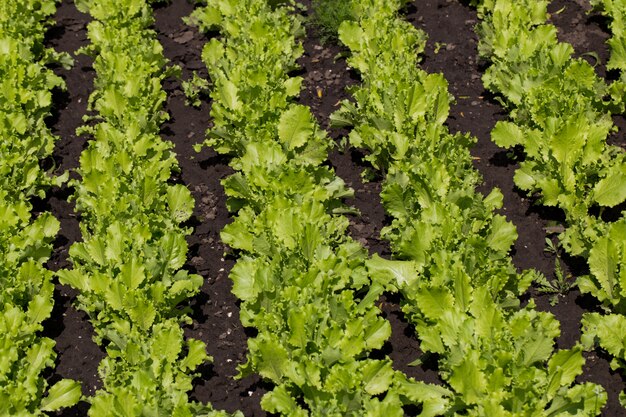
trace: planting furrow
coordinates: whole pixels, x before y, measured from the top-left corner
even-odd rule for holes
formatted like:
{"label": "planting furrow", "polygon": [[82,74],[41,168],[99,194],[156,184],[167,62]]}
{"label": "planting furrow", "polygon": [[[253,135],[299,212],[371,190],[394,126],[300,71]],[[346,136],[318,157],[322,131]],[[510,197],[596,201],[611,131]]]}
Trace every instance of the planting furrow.
{"label": "planting furrow", "polygon": [[89,103],[95,114],[80,131],[93,136],[82,153],[77,171],[81,178],[71,182],[76,191],[73,197],[81,217],[82,242],[74,243],[69,250],[72,268],[58,271],[59,281],[78,290],[78,307],[88,313],[95,332],[94,341],[106,348],[107,356],[98,366],[103,387],[91,398],[90,416],[191,415],[227,415],[212,410],[211,406],[189,401],[188,396],[196,368],[210,359],[202,342],[184,338],[181,324],[191,321],[181,303],[196,293],[202,282],[201,278],[182,269],[187,253],[185,238],[189,231],[180,225],[190,217],[195,203],[185,186],[169,184],[171,174],[178,169],[171,143],[163,141],[158,134],[161,125],[167,117],[162,108],[166,95],[161,86],[162,80],[171,73],[154,32],[150,27],[153,23],[152,10],[146,1],[88,0],[76,3],[79,10],[90,14],[94,20],[88,27],[91,44],[81,51],[94,56],[95,84]]}
{"label": "planting furrow", "polygon": [[[577,282],[581,292],[593,295],[608,313],[588,313],[583,318],[583,341],[588,348],[598,345],[613,356],[612,369],[626,368],[626,340],[622,336],[626,330],[626,219],[622,212],[626,198],[626,152],[621,148],[607,144],[607,138],[614,129],[611,114],[623,112],[625,86],[622,79],[606,86],[586,61],[572,58],[573,50],[570,44],[558,42],[555,27],[547,23],[547,1],[531,1],[515,2],[499,0],[476,2],[482,22],[477,29],[481,38],[480,53],[492,62],[483,79],[487,88],[499,95],[510,112],[510,120],[498,123],[492,133],[492,141],[505,148],[517,146],[523,147],[525,157],[515,175],[515,184],[527,193],[538,195],[540,204],[562,210],[565,218],[564,230],[560,235],[560,243],[567,253],[586,259],[590,274],[578,277]],[[616,30],[609,68],[620,69],[619,11],[616,7],[612,27]],[[620,395],[621,404],[626,405],[626,393]],[[611,3],[605,2],[604,7],[609,7]]]}
{"label": "planting furrow", "polygon": [[231,164],[236,173],[223,180],[230,210],[236,213],[234,221],[223,229],[221,236],[239,258],[231,273],[234,294],[241,300],[241,319],[244,326],[254,328],[257,334],[248,339],[248,362],[240,367],[241,376],[256,372],[276,386],[261,400],[264,410],[286,416],[404,416],[404,404],[420,404],[422,416],[435,416],[445,409],[447,390],[414,381],[393,370],[390,359],[373,359],[369,356],[389,338],[390,328],[375,305],[382,292],[382,287],[371,282],[365,267],[367,252],[347,235],[348,220],[340,214],[346,210],[340,199],[352,195],[333,171],[323,164],[332,142],[315,122],[309,108],[291,102],[300,92],[301,78],[288,75],[297,68],[295,61],[303,52],[296,38],[302,34],[301,21],[290,4],[271,6],[264,0],[219,0],[197,10],[190,21],[205,30],[219,29],[222,40],[213,39],[204,47],[203,56],[213,85],[211,114],[214,123],[204,144],[233,157]]}
{"label": "planting furrow", "polygon": [[0,415],[40,416],[75,404],[81,396],[80,384],[64,378],[50,387],[43,374],[53,367],[56,356],[53,339],[41,336],[42,324],[50,315],[53,307],[53,294],[52,273],[42,266],[50,256],[51,244],[59,229],[59,222],[49,213],[34,213],[32,199],[45,197],[47,188],[60,185],[68,176],[52,176],[50,170],[43,169],[44,162],[52,153],[57,138],[51,133],[45,122],[51,111],[53,89],[65,87],[63,80],[53,74],[46,65],[55,62],[70,64],[69,58],[44,47],[43,40],[56,8],[54,1],[8,0],[0,4],[0,248],[1,257],[0,268]]}
{"label": "planting furrow", "polygon": [[397,17],[402,1],[369,0],[351,2],[354,19],[343,23],[339,31],[340,39],[350,50],[349,64],[362,75],[363,85],[353,90],[354,103],[346,101],[333,117],[336,126],[354,126],[349,138],[351,145],[369,149],[368,160],[386,175],[381,197],[392,222],[381,234],[391,242],[394,260],[372,259],[367,266],[375,281],[390,290],[399,291],[405,300],[403,309],[415,326],[421,349],[429,354],[438,355],[439,371],[452,392],[452,400],[444,415],[507,416],[565,415],[571,412],[581,416],[598,415],[606,400],[605,392],[598,385],[573,383],[584,363],[581,344],[567,350],[554,350],[554,342],[559,333],[559,324],[551,314],[536,311],[533,300],[522,308],[518,300],[538,275],[531,270],[517,275],[508,253],[517,236],[514,226],[494,211],[502,206],[502,194],[496,189],[484,197],[475,190],[481,179],[473,167],[469,148],[475,139],[463,134],[450,134],[444,124],[447,120],[450,98],[444,78],[438,74],[429,74],[417,68],[417,53],[424,50],[425,34]]}

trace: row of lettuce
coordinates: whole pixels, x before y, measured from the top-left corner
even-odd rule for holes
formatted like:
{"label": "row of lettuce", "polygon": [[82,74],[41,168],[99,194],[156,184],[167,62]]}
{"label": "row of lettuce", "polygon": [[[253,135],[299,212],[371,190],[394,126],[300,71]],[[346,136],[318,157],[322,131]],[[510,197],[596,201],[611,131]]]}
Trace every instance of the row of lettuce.
{"label": "row of lettuce", "polygon": [[[574,383],[583,366],[582,346],[554,351],[559,324],[551,314],[536,311],[532,302],[521,308],[519,300],[537,274],[533,271],[517,274],[507,253],[517,236],[515,228],[495,212],[503,203],[499,189],[484,197],[474,190],[481,180],[470,161],[471,136],[449,133],[445,125],[451,100],[444,77],[417,69],[417,52],[423,51],[425,35],[397,16],[403,1],[352,1],[356,19],[342,24],[339,37],[351,52],[350,65],[359,71],[364,82],[333,117],[335,124],[353,126],[350,145],[368,150],[371,164],[385,174],[381,199],[393,222],[382,231],[393,250],[394,261],[373,257],[348,236],[342,200],[352,193],[324,162],[333,143],[317,125],[309,109],[295,103],[303,78],[290,75],[303,52],[297,38],[303,34],[301,21],[289,3],[272,7],[262,0],[218,0],[196,10],[191,20],[202,29],[221,31],[222,40],[212,39],[202,53],[213,83],[212,127],[206,144],[231,157],[234,174],[224,180],[229,209],[237,214],[221,235],[239,256],[231,273],[243,323],[259,332],[248,340],[248,362],[240,367],[241,374],[258,373],[275,385],[261,402],[266,411],[291,416],[404,416],[406,405],[418,405],[420,416],[455,415],[599,415],[607,397],[599,385]],[[104,386],[90,399],[90,415],[228,415],[188,399],[195,368],[209,360],[204,342],[184,338],[180,325],[191,320],[179,304],[197,292],[203,280],[183,269],[187,251],[185,222],[191,215],[194,201],[185,187],[168,182],[178,168],[171,144],[158,137],[161,124],[165,121],[163,79],[172,74],[154,33],[149,1],[85,0],[76,3],[95,20],[89,25],[90,45],[82,51],[93,56],[97,76],[89,107],[95,114],[80,131],[93,137],[81,156],[74,197],[81,220],[82,241],[71,246],[72,269],[59,271],[59,280],[79,290],[78,304],[90,317],[97,341],[108,353],[98,369]],[[494,63],[485,76],[486,85],[508,100],[513,121],[498,123],[492,137],[502,146],[523,145],[528,156],[515,177],[519,188],[543,195],[543,203],[564,209],[569,227],[563,234],[562,244],[571,254],[588,256],[591,274],[580,279],[580,287],[600,299],[613,314],[586,314],[584,343],[598,343],[615,357],[613,367],[625,366],[624,344],[615,328],[626,330],[624,269],[626,221],[605,222],[596,206],[612,208],[626,199],[624,152],[605,143],[612,126],[609,113],[621,110],[625,88],[619,81],[607,87],[584,60],[573,60],[571,46],[557,42],[555,28],[545,24],[547,2],[480,1],[481,53]],[[11,0],[0,5],[0,71],[4,76],[0,100],[3,136],[0,196],[3,200],[0,228],[3,256],[0,337],[0,414],[37,415],[75,404],[81,396],[79,384],[64,379],[49,389],[41,372],[54,364],[53,341],[37,335],[52,309],[51,273],[43,268],[59,224],[49,213],[33,216],[29,200],[66,178],[52,178],[39,166],[52,152],[55,139],[44,123],[51,104],[51,90],[64,85],[44,64],[67,59],[43,48],[43,38],[55,1]],[[399,292],[424,352],[435,355],[445,387],[417,382],[394,370],[390,360],[371,357],[390,338],[391,328],[375,304],[384,291]],[[602,7],[620,28],[619,8],[606,0]],[[613,68],[621,70],[619,40],[612,43]]]}
{"label": "row of lettuce", "polygon": [[[320,131],[308,109],[290,102],[300,91],[301,78],[288,76],[302,52],[296,38],[302,26],[290,6],[269,7],[265,1],[219,1],[197,11],[192,18],[203,29],[220,29],[223,39],[210,41],[202,53],[214,84],[212,115],[215,123],[205,144],[234,157],[231,164],[237,173],[223,181],[235,219],[221,235],[240,257],[231,274],[235,293],[242,301],[242,323],[259,331],[248,343],[250,353],[241,375],[256,372],[275,384],[262,403],[265,410],[284,415],[403,415],[403,404],[421,404],[421,415],[463,414],[478,415],[559,415],[575,411],[580,415],[598,415],[607,397],[599,385],[574,383],[584,364],[581,346],[554,352],[553,344],[560,331],[553,316],[535,311],[532,303],[520,309],[518,299],[532,281],[534,272],[517,275],[506,253],[517,236],[513,227],[493,211],[503,204],[499,190],[484,198],[474,190],[480,179],[472,167],[468,148],[474,139],[449,133],[444,126],[450,99],[444,78],[415,69],[415,50],[423,48],[424,36],[396,17],[400,2],[369,1],[352,4],[359,18],[342,26],[340,37],[353,53],[350,63],[363,75],[364,85],[355,92],[355,105],[346,102],[334,121],[355,126],[350,138],[352,145],[368,147],[372,164],[387,173],[382,198],[394,221],[383,233],[392,245],[396,260],[367,259],[364,249],[349,238],[341,200],[351,193],[324,164],[332,142]],[[91,402],[98,413],[120,404],[120,398],[135,404],[138,412],[157,400],[156,407],[198,413],[203,406],[161,397],[157,389],[146,384],[145,391],[130,393],[123,383],[161,375],[126,358],[126,345],[145,347],[146,358],[154,358],[150,330],[161,332],[156,309],[146,308],[139,291],[128,301],[126,293],[146,281],[141,259],[126,272],[120,255],[112,254],[97,237],[73,246],[74,271],[62,273],[61,278],[82,290],[81,305],[95,318],[97,336],[111,342],[107,350],[114,356],[100,368],[106,387]],[[103,204],[96,195],[109,164],[96,163],[114,154],[112,165],[122,172],[136,172],[131,151],[109,149],[124,142],[122,135],[101,141],[117,124],[140,134],[146,129],[157,138],[149,123],[135,127],[136,115],[126,120],[133,103],[127,96],[138,87],[125,80],[118,96],[106,77],[101,91],[95,93],[91,103],[105,121],[88,130],[103,147],[90,147],[81,163],[82,184],[77,183],[79,209],[98,219]],[[374,303],[383,290],[400,291],[406,300],[404,310],[416,328],[424,351],[439,356],[439,369],[448,389],[410,381],[392,368],[389,359],[370,359],[371,351],[381,347],[391,332]],[[134,202],[123,201],[101,234],[109,240],[129,233],[114,221]],[[156,221],[159,226],[184,220],[189,214],[189,203],[159,210],[170,215]],[[163,187],[175,164],[164,148],[155,153],[163,164]],[[92,288],[84,277],[105,266],[103,289]],[[144,194],[146,177],[140,177],[138,196],[153,216],[156,211]],[[101,13],[111,9],[93,4],[89,8],[96,20],[109,20]],[[175,198],[166,190],[163,201],[172,206],[186,193],[178,187]],[[132,240],[115,244],[128,254],[139,239],[131,231]],[[123,340],[138,321],[138,339]],[[96,45],[96,68],[100,76],[98,60],[108,48]],[[124,282],[108,279],[118,269]],[[178,357],[182,345],[168,340]],[[162,101],[157,100],[143,109],[158,109]],[[133,178],[121,188],[132,189],[138,179]],[[176,397],[191,387],[186,380]],[[99,323],[100,316],[112,316],[109,323]],[[105,26],[96,32],[106,39]],[[143,19],[150,14],[134,9]],[[171,310],[182,298],[168,304]]]}
{"label": "row of lettuce", "polygon": [[52,273],[43,267],[51,252],[51,243],[59,229],[59,222],[49,213],[33,213],[32,200],[44,197],[48,188],[61,183],[66,176],[53,176],[48,170],[42,169],[43,161],[50,158],[57,138],[48,129],[44,120],[50,115],[53,88],[64,88],[64,82],[45,66],[51,62],[67,61],[67,57],[61,56],[44,47],[43,40],[56,8],[54,0],[5,0],[0,6],[0,416],[35,416],[75,404],[81,396],[80,385],[72,380],[62,380],[50,387],[44,376],[55,364],[54,340],[41,336],[42,324],[51,314],[53,307],[53,294]]}
{"label": "row of lettuce", "polygon": [[[350,135],[351,145],[368,149],[371,164],[387,174],[381,198],[394,222],[382,232],[392,245],[395,260],[367,259],[361,254],[352,263],[352,277],[361,276],[357,282],[337,283],[319,264],[319,244],[328,248],[327,256],[341,253],[346,242],[344,218],[336,215],[346,191],[326,168],[319,168],[329,144],[313,122],[308,110],[287,101],[299,93],[300,78],[287,76],[301,52],[292,39],[299,28],[297,20],[281,7],[271,10],[264,2],[228,1],[213,3],[195,13],[194,22],[204,29],[221,29],[224,40],[212,40],[202,53],[214,85],[212,115],[216,123],[205,144],[234,157],[232,166],[238,172],[224,181],[231,210],[237,212],[236,221],[225,229],[221,237],[241,256],[232,273],[235,294],[242,300],[242,322],[260,332],[249,341],[250,356],[241,373],[257,372],[277,385],[263,400],[264,409],[282,414],[361,413],[388,411],[400,412],[395,397],[424,404],[421,415],[453,414],[486,415],[598,415],[606,401],[604,389],[592,383],[575,384],[584,363],[581,344],[566,350],[554,351],[554,342],[560,331],[553,315],[536,311],[532,302],[520,308],[519,299],[537,275],[532,271],[517,274],[507,253],[517,236],[514,227],[494,211],[502,206],[502,195],[497,189],[485,198],[474,190],[481,179],[472,166],[469,150],[474,138],[450,134],[445,127],[450,99],[444,78],[416,69],[416,51],[422,50],[425,36],[396,15],[403,2],[367,1],[350,4],[358,19],[342,24],[340,38],[351,51],[350,64],[363,76],[364,85],[354,91],[355,104],[346,101],[333,118],[336,125],[355,127]],[[448,388],[437,390],[424,386],[411,397],[394,386],[390,373],[376,375],[385,383],[372,392],[369,380],[362,385],[365,393],[380,396],[374,402],[337,384],[329,394],[327,380],[336,369],[352,369],[351,390],[356,393],[362,380],[349,356],[328,357],[328,344],[337,343],[328,328],[336,312],[334,296],[349,294],[350,303],[362,287],[358,306],[375,311],[371,302],[384,290],[401,292],[405,298],[404,311],[414,324],[424,352],[437,355],[440,373]],[[613,198],[612,179],[601,184],[597,193],[602,198]],[[355,347],[369,369],[367,338]],[[623,90],[617,85],[607,92],[616,99],[607,106],[619,106]],[[342,337],[353,345],[352,330]],[[319,201],[320,209],[312,211],[308,204]],[[344,326],[353,327],[343,310]],[[305,412],[298,402],[303,400],[309,410]],[[535,11],[531,6],[524,11],[532,16]]]}
{"label": "row of lettuce", "polygon": [[[542,205],[560,208],[565,216],[566,229],[560,236],[561,245],[568,254],[586,258],[590,273],[578,278],[578,286],[583,293],[589,293],[599,300],[605,312],[588,313],[583,316],[583,342],[589,349],[597,344],[613,356],[612,369],[626,369],[626,271],[626,218],[621,210],[626,199],[626,153],[622,148],[608,144],[607,140],[615,129],[611,115],[622,113],[626,86],[622,79],[609,84],[597,76],[592,66],[582,58],[575,58],[572,46],[558,41],[556,28],[548,23],[547,1],[484,0],[476,3],[481,21],[477,28],[480,36],[479,53],[491,62],[483,78],[486,88],[499,95],[510,112],[510,119],[498,123],[491,134],[495,143],[506,148],[517,146],[523,148],[525,156],[514,176],[515,183],[520,189],[537,197]],[[622,32],[624,9],[621,1],[593,2],[611,17],[613,36],[609,42],[611,57],[608,68],[623,71],[624,36]],[[626,406],[626,393],[622,393],[619,400]]]}
{"label": "row of lettuce", "polygon": [[159,138],[160,126],[168,117],[163,107],[167,97],[160,84],[171,73],[153,28],[153,11],[147,1],[103,0],[85,0],[76,3],[79,10],[92,16],[87,32],[91,43],[80,52],[93,56],[96,75],[94,90],[89,99],[89,110],[93,113],[79,132],[91,137],[80,157],[79,180],[69,181],[76,191],[73,196],[80,219],[82,239],[70,247],[71,269],[59,271],[59,281],[78,289],[77,306],[87,313],[94,329],[94,339],[107,353],[98,368],[102,386],[89,401],[89,416],[226,416],[206,405],[188,399],[195,369],[209,360],[204,342],[184,338],[181,324],[191,322],[187,311],[178,304],[198,292],[203,279],[182,269],[187,253],[186,237],[190,230],[180,225],[191,216],[194,203],[189,191],[181,185],[169,183],[172,173],[178,170],[172,144]]}
{"label": "row of lettuce", "polygon": [[382,230],[382,236],[390,242],[394,260],[373,259],[366,263],[374,280],[388,290],[401,292],[404,300],[403,310],[415,329],[422,351],[436,356],[440,375],[452,392],[450,406],[444,415],[507,416],[567,415],[598,416],[606,400],[606,394],[599,385],[574,383],[584,364],[581,344],[566,350],[554,350],[555,339],[560,334],[558,321],[549,313],[537,311],[532,300],[522,308],[519,300],[538,273],[531,271],[517,274],[508,253],[517,236],[514,226],[494,211],[502,206],[502,194],[496,189],[485,197],[475,190],[482,180],[473,167],[469,148],[476,139],[460,134],[451,134],[445,125],[448,116],[450,97],[443,75],[426,73],[417,67],[417,52],[423,52],[426,35],[398,17],[403,1],[370,0],[351,2],[357,20],[343,23],[339,30],[340,39],[350,50],[349,65],[360,73],[364,83],[353,91],[353,101],[345,101],[332,118],[337,126],[353,126],[349,139],[352,146],[367,149],[369,162],[384,174],[382,202],[393,222]]}
{"label": "row of lettuce", "polygon": [[231,166],[236,172],[223,181],[230,210],[235,213],[233,222],[224,228],[221,238],[236,252],[237,262],[231,273],[234,294],[241,300],[241,319],[244,326],[255,328],[258,334],[248,339],[248,361],[239,368],[242,376],[255,372],[274,384],[261,403],[265,410],[284,416],[404,416],[403,405],[420,405],[422,417],[440,415],[448,406],[447,389],[413,381],[393,369],[390,358],[372,359],[372,352],[381,348],[391,335],[390,325],[375,304],[384,288],[370,280],[366,267],[367,251],[347,235],[348,220],[343,214],[342,199],[353,194],[325,163],[333,142],[318,126],[309,108],[292,102],[300,93],[302,77],[290,75],[304,50],[297,38],[304,34],[301,20],[289,2],[272,7],[264,0],[216,0],[195,12],[191,20],[203,30],[220,30],[221,40],[211,39],[204,48],[202,55],[213,84],[211,115],[214,123],[204,144],[232,157]]}

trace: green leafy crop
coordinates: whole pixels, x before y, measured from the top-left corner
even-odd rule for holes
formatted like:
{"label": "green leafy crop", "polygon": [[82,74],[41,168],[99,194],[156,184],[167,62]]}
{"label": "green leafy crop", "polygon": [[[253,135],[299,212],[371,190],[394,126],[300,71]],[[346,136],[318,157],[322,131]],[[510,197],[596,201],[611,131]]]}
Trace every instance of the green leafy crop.
{"label": "green leafy crop", "polygon": [[437,355],[440,374],[451,391],[451,400],[441,415],[504,416],[564,416],[571,412],[581,416],[599,415],[607,394],[596,384],[575,384],[584,362],[580,344],[569,350],[554,350],[554,342],[560,333],[558,321],[551,314],[537,311],[533,303],[520,307],[518,298],[537,276],[533,270],[518,275],[507,253],[517,237],[515,227],[494,211],[502,207],[502,194],[496,189],[485,197],[475,190],[481,179],[472,166],[469,148],[475,140],[465,135],[449,133],[446,127],[450,98],[445,81],[441,75],[427,73],[417,68],[417,53],[424,50],[425,34],[397,17],[400,2],[370,0],[352,2],[360,10],[357,21],[344,22],[339,29],[340,40],[350,49],[349,65],[361,73],[363,84],[352,89],[354,103],[346,101],[332,117],[336,125],[353,126],[349,139],[353,146],[367,148],[369,162],[386,174],[381,195],[386,211],[393,219],[381,234],[390,241],[395,259],[388,260],[376,257],[366,263],[373,280],[389,290],[398,291],[404,296],[403,310],[414,326],[423,351]]}
{"label": "green leafy crop", "polygon": [[179,225],[190,218],[194,205],[190,192],[184,186],[169,183],[170,177],[178,168],[172,144],[159,138],[160,126],[168,117],[162,108],[167,96],[161,85],[164,79],[175,72],[176,68],[165,68],[167,62],[152,26],[152,11],[145,0],[84,0],[76,3],[81,11],[90,13],[94,20],[87,26],[91,44],[81,52],[92,55],[97,76],[89,105],[96,115],[87,119],[91,123],[79,131],[93,136],[81,156],[78,173],[82,179],[74,181],[76,207],[81,216],[82,241],[72,244],[70,255],[73,267],[58,273],[60,281],[78,290],[78,307],[88,313],[94,327],[96,343],[106,346],[107,355],[98,368],[104,386],[90,399],[89,416],[225,416],[226,413],[214,411],[211,406],[190,401],[188,396],[197,367],[210,360],[203,342],[185,337],[180,325],[191,321],[181,303],[198,292],[203,279],[183,269],[187,253],[186,236],[189,230]]}
{"label": "green leafy crop", "polygon": [[[587,258],[590,274],[577,278],[580,291],[594,295],[612,315],[591,314],[583,318],[587,348],[596,342],[616,357],[615,365],[620,364],[626,341],[616,341],[605,330],[626,312],[626,295],[624,239],[624,217],[613,223],[603,221],[602,212],[626,202],[626,153],[621,148],[607,144],[607,136],[615,129],[610,115],[623,112],[625,87],[623,78],[608,85],[596,75],[591,65],[581,58],[573,58],[573,46],[558,41],[555,27],[548,24],[547,1],[529,1],[492,0],[477,2],[481,22],[478,27],[481,54],[492,62],[483,78],[486,87],[502,97],[502,102],[511,112],[510,121],[499,122],[491,134],[495,143],[505,148],[521,145],[527,155],[515,175],[515,183],[522,190],[539,196],[541,204],[557,207],[563,211],[566,219],[565,230],[560,236],[562,246],[572,255]],[[623,70],[623,22],[624,6],[618,1],[593,1],[593,5],[609,16],[614,37],[609,41],[612,55],[607,68]]]}
{"label": "green leafy crop", "polygon": [[352,191],[323,163],[333,143],[316,123],[310,109],[292,102],[299,95],[302,78],[289,76],[303,50],[296,38],[303,34],[301,21],[289,4],[272,7],[263,0],[218,0],[195,12],[190,20],[202,28],[219,29],[222,40],[212,39],[204,46],[203,55],[214,88],[211,94],[214,125],[204,143],[220,153],[232,155],[231,165],[237,172],[223,181],[230,210],[236,213],[234,221],[223,229],[222,238],[239,258],[231,273],[234,294],[241,300],[241,319],[244,326],[254,327],[259,335],[248,339],[248,362],[239,368],[242,376],[255,372],[276,385],[262,400],[262,407],[269,412],[287,416],[404,416],[403,404],[422,405],[421,416],[436,416],[446,408],[448,391],[443,388],[413,381],[393,369],[390,358],[370,359],[371,351],[381,348],[390,335],[390,324],[382,318],[375,304],[384,289],[371,281],[366,268],[366,250],[347,236],[348,219],[338,214],[343,210],[342,198],[352,195]]}
{"label": "green leafy crop", "polygon": [[591,0],[591,4],[595,11],[600,11],[602,14],[610,19],[610,29],[612,33],[612,37],[607,42],[611,51],[611,55],[606,67],[611,70],[619,70],[624,81],[626,66],[626,2],[623,0]]}
{"label": "green leafy crop", "polygon": [[53,339],[39,336],[45,320],[49,318],[53,308],[53,294],[52,273],[43,266],[49,258],[53,241],[59,229],[59,222],[48,212],[34,217],[30,200],[33,196],[44,197],[50,185],[60,185],[67,177],[63,175],[56,177],[40,168],[40,162],[51,155],[56,139],[45,124],[45,118],[49,116],[52,100],[52,89],[65,87],[63,81],[44,65],[53,61],[69,62],[66,57],[44,48],[42,39],[51,22],[48,17],[56,11],[55,1],[7,0],[0,4],[0,265],[0,415],[43,416],[48,412],[74,405],[81,398],[81,388],[77,382],[63,379],[50,387],[43,375],[53,367],[56,356]]}

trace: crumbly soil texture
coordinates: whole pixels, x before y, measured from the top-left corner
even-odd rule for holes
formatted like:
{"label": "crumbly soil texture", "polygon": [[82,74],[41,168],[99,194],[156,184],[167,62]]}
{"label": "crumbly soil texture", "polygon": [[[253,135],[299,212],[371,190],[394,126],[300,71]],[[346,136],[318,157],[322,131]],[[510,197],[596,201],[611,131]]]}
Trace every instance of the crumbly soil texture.
{"label": "crumbly soil texture", "polygon": [[[169,96],[166,109],[171,119],[163,125],[162,137],[174,143],[181,170],[178,177],[191,191],[196,201],[194,215],[188,225],[193,231],[189,237],[188,269],[203,276],[204,284],[199,294],[188,302],[192,310],[193,324],[185,328],[186,335],[203,340],[214,362],[199,369],[191,398],[231,412],[239,409],[248,417],[268,416],[260,407],[260,398],[273,386],[256,375],[237,379],[237,366],[246,360],[248,329],[243,328],[239,320],[239,303],[231,293],[229,275],[234,259],[220,239],[220,231],[232,218],[226,207],[221,180],[232,173],[227,159],[206,148],[198,153],[192,147],[203,140],[206,129],[210,127],[210,98],[204,97],[198,109],[186,105],[180,79],[171,78],[163,85]],[[577,275],[585,272],[584,262],[546,252],[546,238],[552,238],[553,225],[562,219],[562,213],[539,207],[513,186],[513,174],[518,164],[490,141],[490,132],[497,121],[507,117],[506,112],[483,87],[481,77],[487,65],[477,57],[476,12],[460,0],[420,0],[409,3],[404,12],[408,21],[428,33],[429,41],[420,65],[428,72],[443,72],[455,97],[448,122],[451,131],[466,132],[478,138],[473,150],[475,166],[485,178],[480,191],[486,193],[494,187],[500,188],[504,195],[503,213],[517,226],[519,237],[512,251],[514,263],[520,270],[534,268],[553,279],[556,262],[560,262],[566,274]],[[348,95],[346,87],[359,83],[359,76],[347,67],[341,45],[322,44],[313,27],[303,41],[305,54],[299,61],[304,82],[300,103],[310,106],[320,124],[338,143],[328,162],[356,193],[346,203],[358,209],[359,214],[350,216],[350,233],[371,252],[390,257],[389,244],[379,239],[380,230],[388,220],[380,203],[381,180],[363,182],[361,173],[368,168],[361,152],[340,144],[346,132],[329,128],[329,116]],[[59,173],[68,169],[75,179],[80,155],[90,138],[76,135],[76,128],[82,125],[95,75],[90,58],[75,51],[88,44],[86,27],[91,18],[76,9],[72,0],[62,0],[47,39],[48,46],[71,54],[76,59],[72,69],[54,68],[66,81],[68,90],[55,92],[55,106],[48,125],[60,137],[53,157]],[[47,375],[51,383],[65,377],[82,381],[84,395],[91,395],[102,386],[97,367],[106,353],[92,341],[93,331],[86,314],[75,309],[76,291],[57,283],[53,316],[46,322],[44,334],[56,341],[57,367]],[[214,35],[204,35],[182,21],[196,6],[189,0],[174,0],[155,7],[155,28],[167,59],[182,68],[182,80],[189,79],[194,72],[206,78],[206,69],[200,58],[203,45]],[[589,0],[556,0],[551,3],[552,22],[558,27],[560,39],[573,45],[577,54],[591,60],[601,76],[613,79],[615,75],[604,71],[609,52],[605,43],[609,36],[605,19],[588,12]],[[383,314],[392,323],[392,338],[377,355],[391,357],[395,367],[418,379],[439,384],[436,360],[425,360],[421,366],[408,366],[422,354],[413,330],[403,317],[397,296],[387,295],[379,301]],[[557,343],[558,348],[570,348],[580,339],[580,320],[583,312],[599,309],[594,300],[573,290],[557,297],[557,305],[551,305],[549,296],[532,289],[530,294],[540,310],[551,311],[560,322],[562,331]],[[72,188],[53,189],[36,210],[50,210],[62,223],[48,267],[53,270],[69,267],[68,252],[71,243],[81,240],[78,217],[71,200]],[[624,375],[611,371],[608,356],[599,349],[586,354],[584,372],[577,380],[601,383],[609,394],[609,401],[603,412],[604,417],[626,416],[618,401],[619,392],[626,388]],[[89,405],[82,401],[75,407],[59,412],[58,416],[86,416]],[[611,137],[612,143],[625,146],[623,133]],[[311,13],[311,0],[302,0],[305,16]],[[620,128],[626,125],[622,116],[616,116],[615,121]]]}

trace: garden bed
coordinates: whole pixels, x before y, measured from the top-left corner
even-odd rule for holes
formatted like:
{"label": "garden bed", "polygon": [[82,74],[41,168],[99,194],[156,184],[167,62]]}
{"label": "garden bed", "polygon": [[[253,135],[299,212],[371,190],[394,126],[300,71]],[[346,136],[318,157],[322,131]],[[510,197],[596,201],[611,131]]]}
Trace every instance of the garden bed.
{"label": "garden bed", "polygon": [[[190,189],[196,201],[194,215],[187,225],[194,230],[187,240],[190,246],[187,269],[203,276],[205,280],[200,294],[191,300],[193,324],[186,328],[186,334],[204,341],[215,362],[202,368],[191,397],[229,411],[241,410],[246,416],[264,416],[259,400],[269,387],[257,376],[235,379],[237,365],[245,362],[247,330],[241,326],[237,299],[232,295],[228,274],[234,262],[218,235],[222,227],[230,221],[220,180],[232,172],[227,159],[206,148],[198,154],[192,147],[203,140],[205,131],[210,125],[210,102],[205,100],[199,108],[187,107],[179,80],[169,79],[164,86],[168,94],[167,110],[171,117],[162,130],[162,137],[174,143],[181,170],[178,179]],[[505,152],[490,141],[489,134],[496,122],[507,117],[498,102],[484,90],[481,81],[484,65],[477,57],[477,38],[473,30],[477,20],[474,9],[458,1],[446,0],[413,1],[406,9],[406,18],[430,36],[422,66],[429,72],[443,72],[457,101],[452,105],[448,124],[451,130],[469,133],[479,138],[473,152],[476,167],[484,177],[483,192],[499,187],[504,195],[503,214],[516,225],[519,235],[513,251],[514,264],[520,269],[535,268],[550,278],[554,276],[556,256],[546,250],[547,229],[563,216],[557,211],[536,206],[512,185],[515,165]],[[87,138],[76,136],[75,129],[82,124],[94,76],[90,58],[73,52],[87,44],[86,27],[90,17],[77,11],[71,1],[63,0],[56,15],[56,24],[48,34],[48,46],[75,55],[76,63],[71,70],[55,69],[67,81],[67,91],[56,94],[56,110],[50,121],[53,132],[60,137],[54,156],[59,172],[75,169]],[[72,378],[82,382],[84,394],[93,394],[100,386],[96,368],[105,353],[91,341],[92,330],[86,315],[71,306],[77,293],[68,287],[56,284],[54,313],[45,326],[47,335],[57,342],[57,367],[49,379]],[[322,45],[314,30],[304,39],[305,54],[300,61],[304,83],[300,103],[310,106],[322,127],[328,128],[329,116],[348,95],[344,88],[359,82],[358,74],[348,69],[344,60],[336,57],[344,51],[339,46]],[[377,236],[387,220],[379,198],[381,183],[376,180],[364,183],[360,174],[368,165],[359,152],[338,146],[328,159],[339,176],[355,190],[355,197],[346,203],[359,209],[360,215],[351,215],[351,235],[373,252],[389,258],[388,244]],[[155,8],[156,28],[166,56],[173,64],[181,66],[184,80],[195,71],[206,78],[206,70],[200,58],[202,47],[209,38],[181,21],[194,9],[186,0],[175,0]],[[600,60],[596,67],[600,76],[607,76],[604,66],[608,56],[606,41],[608,34],[603,19],[586,13],[587,1],[553,1],[550,9],[561,40],[572,43],[578,54],[594,62],[596,57],[585,53],[594,52]],[[419,343],[401,313],[396,296],[388,296],[379,301],[385,316],[392,323],[392,337],[379,354],[389,356],[397,369],[425,382],[438,383],[435,360],[416,368],[408,365],[419,355]],[[562,333],[557,342],[559,348],[571,348],[580,338],[580,320],[583,312],[597,310],[595,301],[574,289],[559,297],[556,306],[550,303],[551,296],[530,291],[540,310],[552,311],[561,324]],[[49,210],[62,222],[49,267],[54,270],[68,267],[68,246],[81,238],[73,203],[66,201],[73,191],[66,189],[52,191],[38,209]],[[599,383],[608,391],[609,399],[602,415],[612,417],[626,414],[618,402],[618,395],[626,386],[623,376],[610,371],[608,357],[598,350],[586,354],[585,373],[577,379]],[[565,272],[574,275],[585,272],[575,260],[563,259]],[[84,416],[88,406],[82,403],[59,415]],[[621,132],[612,139],[623,147],[626,143]],[[344,131],[330,130],[331,136],[339,141]],[[615,117],[620,129],[626,125],[622,117]]]}

